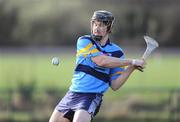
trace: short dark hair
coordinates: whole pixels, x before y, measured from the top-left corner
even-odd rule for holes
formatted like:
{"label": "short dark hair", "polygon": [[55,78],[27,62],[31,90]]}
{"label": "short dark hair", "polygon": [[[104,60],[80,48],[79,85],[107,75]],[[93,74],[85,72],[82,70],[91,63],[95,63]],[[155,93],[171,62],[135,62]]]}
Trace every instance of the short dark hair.
{"label": "short dark hair", "polygon": [[112,26],[115,19],[112,13],[108,11],[104,10],[97,10],[99,11],[95,11],[91,19],[91,21],[97,20],[98,21],[102,22],[106,25],[108,26],[108,31],[111,31]]}

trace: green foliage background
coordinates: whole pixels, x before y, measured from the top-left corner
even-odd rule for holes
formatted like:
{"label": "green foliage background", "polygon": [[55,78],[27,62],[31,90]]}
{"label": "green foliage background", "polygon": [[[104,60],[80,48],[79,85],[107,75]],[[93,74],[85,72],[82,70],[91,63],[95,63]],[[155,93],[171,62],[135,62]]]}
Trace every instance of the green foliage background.
{"label": "green foliage background", "polygon": [[114,25],[113,34],[114,41],[119,43],[121,39],[121,44],[126,45],[141,45],[143,44],[140,39],[142,35],[147,34],[157,39],[161,44],[161,46],[171,47],[174,46],[180,46],[179,39],[180,38],[178,33],[180,30],[180,17],[177,16],[180,12],[179,4],[180,5],[179,0],[136,0],[138,1],[130,0],[75,0],[71,1],[61,0],[0,0],[0,34],[1,32],[0,41],[0,46],[13,46],[17,47],[24,46],[44,46],[67,45],[71,45],[75,44],[74,39],[78,38],[80,35],[89,34],[90,32],[90,19],[94,11],[104,9],[108,10],[112,12],[116,18]]}

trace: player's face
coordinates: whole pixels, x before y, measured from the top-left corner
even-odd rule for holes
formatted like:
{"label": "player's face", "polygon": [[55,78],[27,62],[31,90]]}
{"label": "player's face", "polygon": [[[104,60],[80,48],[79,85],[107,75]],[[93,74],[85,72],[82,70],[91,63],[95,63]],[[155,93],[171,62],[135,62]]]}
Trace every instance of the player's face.
{"label": "player's face", "polygon": [[92,32],[94,35],[103,36],[104,37],[107,33],[107,26],[102,22],[97,21],[93,21],[92,24]]}

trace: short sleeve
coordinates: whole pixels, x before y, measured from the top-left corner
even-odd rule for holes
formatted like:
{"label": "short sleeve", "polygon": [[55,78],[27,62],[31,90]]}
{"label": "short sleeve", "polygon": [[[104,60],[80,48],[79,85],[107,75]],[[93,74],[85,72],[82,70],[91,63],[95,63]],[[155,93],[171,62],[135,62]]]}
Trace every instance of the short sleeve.
{"label": "short sleeve", "polygon": [[101,52],[97,49],[95,45],[92,44],[91,40],[84,38],[86,39],[80,38],[77,40],[77,52],[76,56],[81,56],[88,57],[86,56],[90,57],[94,57],[102,54],[102,52]]}

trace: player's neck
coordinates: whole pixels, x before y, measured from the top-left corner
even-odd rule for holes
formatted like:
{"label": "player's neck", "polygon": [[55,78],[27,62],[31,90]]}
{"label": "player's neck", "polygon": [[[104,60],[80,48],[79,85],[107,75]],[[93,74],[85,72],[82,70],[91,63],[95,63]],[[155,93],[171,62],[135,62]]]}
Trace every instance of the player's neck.
{"label": "player's neck", "polygon": [[109,37],[108,34],[100,40],[100,45],[103,46],[107,43]]}

